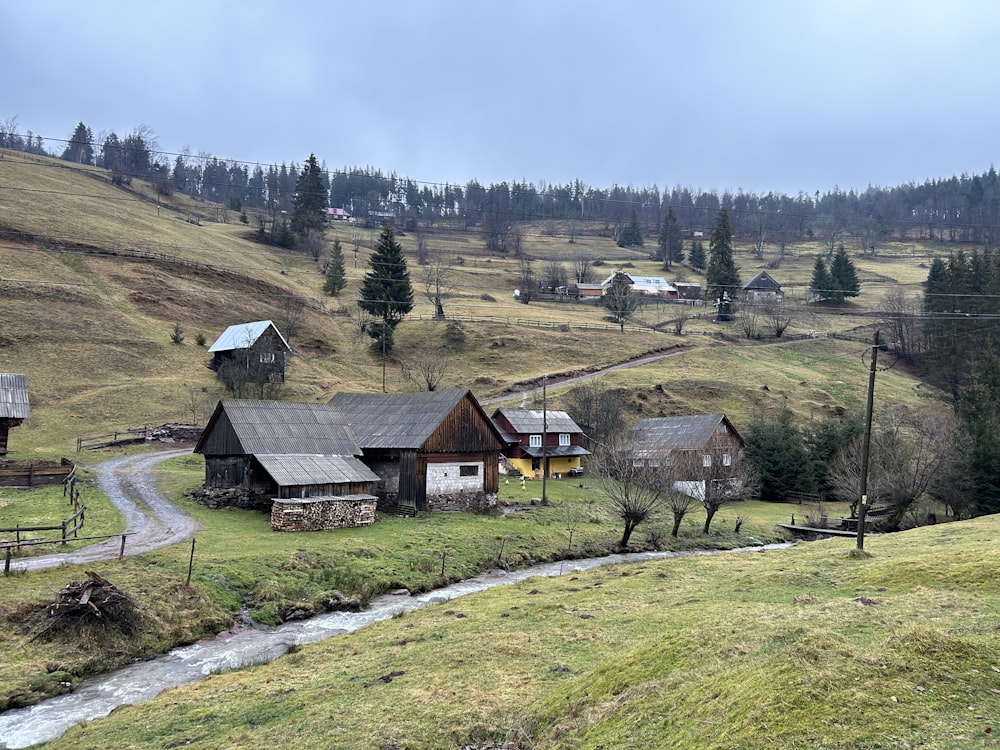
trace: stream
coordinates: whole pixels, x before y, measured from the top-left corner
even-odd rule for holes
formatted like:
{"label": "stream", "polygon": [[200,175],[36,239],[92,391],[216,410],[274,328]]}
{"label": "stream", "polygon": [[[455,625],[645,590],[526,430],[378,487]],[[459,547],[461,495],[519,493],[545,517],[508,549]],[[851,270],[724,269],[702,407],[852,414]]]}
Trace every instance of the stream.
{"label": "stream", "polygon": [[428,606],[502,585],[516,584],[532,577],[552,577],[612,564],[635,563],[685,556],[727,554],[789,548],[794,543],[781,543],[723,551],[675,552],[651,552],[613,555],[543,564],[513,571],[497,570],[420,595],[387,594],[374,598],[366,610],[359,612],[331,612],[306,620],[289,622],[272,629],[225,632],[214,638],[177,648],[159,657],[85,680],[74,691],[23,709],[14,709],[0,714],[0,748],[23,748],[57,739],[75,725],[105,717],[118,707],[151,701],[164,690],[192,683],[217,673],[272,661],[286,654],[290,647],[311,643],[357,630],[367,625]]}

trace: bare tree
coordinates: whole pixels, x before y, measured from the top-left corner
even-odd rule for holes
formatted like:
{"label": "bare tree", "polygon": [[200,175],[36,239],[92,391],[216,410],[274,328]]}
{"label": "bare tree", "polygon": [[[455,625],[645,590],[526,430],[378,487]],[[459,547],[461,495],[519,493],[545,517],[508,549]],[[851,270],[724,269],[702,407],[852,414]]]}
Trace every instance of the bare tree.
{"label": "bare tree", "polygon": [[[867,492],[870,510],[882,509],[884,518],[879,525],[886,530],[896,530],[910,509],[932,485],[936,477],[946,475],[959,459],[963,440],[957,417],[949,412],[909,411],[904,408],[896,408],[880,415],[872,429],[868,461]],[[858,437],[833,463],[830,470],[830,479],[837,497],[851,503],[853,513],[859,500],[862,465],[862,438]]]}
{"label": "bare tree", "polygon": [[884,323],[888,330],[890,343],[899,357],[907,361],[912,361],[915,355],[919,354],[919,346],[921,339],[920,309],[908,296],[906,290],[896,285],[886,292],[882,302],[885,315]]}
{"label": "bare tree", "polygon": [[590,283],[592,278],[592,267],[593,259],[587,255],[582,253],[576,253],[571,260],[574,278],[577,283]]}
{"label": "bare tree", "polygon": [[792,320],[791,312],[784,302],[775,300],[765,303],[763,310],[764,325],[770,330],[775,337],[780,339],[783,334],[791,324]]}
{"label": "bare tree", "polygon": [[324,233],[318,229],[308,229],[303,236],[299,238],[297,243],[310,258],[317,262],[323,257],[326,244]]}
{"label": "bare tree", "polygon": [[409,363],[400,358],[399,362],[404,375],[407,379],[416,383],[418,387],[429,392],[437,390],[449,368],[450,361],[446,352],[440,350],[424,352]]}
{"label": "bare tree", "polygon": [[530,260],[522,255],[518,258],[520,273],[520,287],[515,291],[515,295],[518,301],[528,304],[534,296],[536,291],[537,283],[532,269]]}
{"label": "bare tree", "polygon": [[454,267],[448,262],[442,252],[429,254],[423,268],[424,295],[434,308],[434,318],[445,318],[443,302],[455,289]]}
{"label": "bare tree", "polygon": [[632,291],[631,285],[623,273],[618,273],[610,285],[604,297],[604,305],[611,315],[614,322],[620,325],[620,331],[624,334],[624,326],[633,316],[638,306],[638,299]]}
{"label": "bare tree", "polygon": [[581,427],[590,442],[607,442],[624,429],[626,425],[625,418],[626,400],[624,391],[617,389],[611,390],[596,380],[590,380],[569,390],[563,397],[563,406],[575,423]]}
{"label": "bare tree", "polygon": [[661,506],[661,488],[654,473],[647,471],[644,466],[643,454],[637,442],[626,438],[614,440],[595,453],[595,463],[600,485],[610,502],[613,513],[624,523],[623,535],[619,543],[619,548],[626,549],[632,532],[638,525],[654,516]]}
{"label": "bare tree", "polygon": [[670,511],[673,520],[671,536],[678,537],[680,527],[684,517],[692,510],[701,504],[697,498],[681,492],[673,488],[669,475],[662,494],[664,506]]}
{"label": "bare tree", "polygon": [[755,339],[760,338],[759,328],[760,322],[760,310],[757,305],[749,302],[744,302],[739,309],[739,315],[741,327],[746,339]]}
{"label": "bare tree", "polygon": [[299,334],[304,317],[306,308],[306,302],[305,298],[296,296],[286,296],[282,304],[280,323],[279,328],[283,333],[286,340],[290,341]]}
{"label": "bare tree", "polygon": [[679,336],[683,335],[683,329],[690,317],[689,311],[686,305],[679,306],[679,311],[673,322],[673,331],[675,335]]}
{"label": "bare tree", "polygon": [[550,258],[545,261],[543,268],[543,272],[542,285],[554,289],[566,285],[567,281],[566,269],[560,261],[556,258]]}

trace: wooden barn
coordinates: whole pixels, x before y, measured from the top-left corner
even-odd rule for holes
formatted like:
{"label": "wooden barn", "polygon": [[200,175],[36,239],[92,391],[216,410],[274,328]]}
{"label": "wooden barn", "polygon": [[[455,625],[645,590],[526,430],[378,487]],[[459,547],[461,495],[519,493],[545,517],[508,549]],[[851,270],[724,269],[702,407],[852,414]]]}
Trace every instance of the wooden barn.
{"label": "wooden barn", "polygon": [[362,450],[362,460],[383,480],[378,491],[382,507],[407,515],[426,509],[447,510],[482,510],[496,505],[499,486],[499,458],[506,445],[504,437],[486,414],[471,391],[459,389],[405,394],[376,394],[338,393],[328,402],[339,410],[350,425]]}
{"label": "wooden barn", "polygon": [[227,367],[236,367],[247,372],[251,381],[285,382],[287,356],[292,349],[271,320],[264,320],[229,326],[211,346],[208,351],[212,356],[209,367],[222,375]]}
{"label": "wooden barn", "polygon": [[724,414],[715,414],[641,419],[635,425],[631,434],[637,445],[636,455],[649,468],[669,470],[675,489],[698,499],[704,499],[706,491],[738,496],[742,491],[739,465],[744,444],[742,437]]}
{"label": "wooden barn", "polygon": [[30,410],[26,380],[26,376],[22,374],[0,373],[0,457],[6,457],[8,450],[8,437],[10,428],[18,426],[26,419],[30,417]]}
{"label": "wooden barn", "polygon": [[[317,499],[342,500],[354,503],[360,498],[369,501],[362,511],[373,520],[379,477],[359,459],[361,450],[351,430],[338,410],[325,404],[293,403],[269,401],[225,401],[218,404],[194,450],[205,456],[205,488],[238,489],[249,497],[275,501]],[[292,503],[299,511],[316,509],[316,504]],[[286,502],[277,502],[283,509],[291,506]],[[337,525],[360,525],[339,521]]]}

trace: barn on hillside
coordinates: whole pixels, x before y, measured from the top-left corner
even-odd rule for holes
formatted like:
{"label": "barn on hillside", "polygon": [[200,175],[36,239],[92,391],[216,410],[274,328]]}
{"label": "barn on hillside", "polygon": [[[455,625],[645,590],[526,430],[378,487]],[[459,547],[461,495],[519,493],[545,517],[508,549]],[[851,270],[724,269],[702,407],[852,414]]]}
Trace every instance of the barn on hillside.
{"label": "barn on hillside", "polygon": [[286,374],[286,358],[292,349],[271,320],[264,320],[229,326],[210,347],[208,351],[212,356],[209,367],[219,373],[221,377],[227,367],[235,367],[245,371],[248,375],[251,382],[261,381],[284,383]]}
{"label": "barn on hillside", "polygon": [[6,457],[8,450],[8,441],[9,429],[19,425],[26,419],[30,417],[30,411],[26,378],[25,374],[0,373],[0,457]]}

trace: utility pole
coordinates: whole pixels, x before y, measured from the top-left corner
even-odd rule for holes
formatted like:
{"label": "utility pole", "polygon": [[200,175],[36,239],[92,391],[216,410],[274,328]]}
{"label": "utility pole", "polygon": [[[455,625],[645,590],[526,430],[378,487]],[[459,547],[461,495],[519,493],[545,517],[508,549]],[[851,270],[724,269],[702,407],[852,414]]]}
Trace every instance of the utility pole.
{"label": "utility pole", "polygon": [[547,463],[547,407],[546,384],[546,376],[543,374],[543,418],[542,441],[542,499],[543,503],[547,501],[546,490],[546,483],[548,470]]}
{"label": "utility pole", "polygon": [[870,443],[873,413],[874,390],[879,342],[879,331],[875,330],[871,354],[866,412],[866,423],[863,444],[860,484],[860,500],[858,508],[857,531],[857,550],[864,550],[865,521],[868,503],[867,492],[867,483]]}

